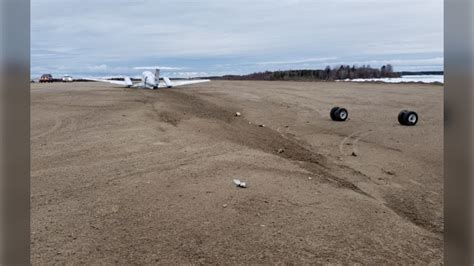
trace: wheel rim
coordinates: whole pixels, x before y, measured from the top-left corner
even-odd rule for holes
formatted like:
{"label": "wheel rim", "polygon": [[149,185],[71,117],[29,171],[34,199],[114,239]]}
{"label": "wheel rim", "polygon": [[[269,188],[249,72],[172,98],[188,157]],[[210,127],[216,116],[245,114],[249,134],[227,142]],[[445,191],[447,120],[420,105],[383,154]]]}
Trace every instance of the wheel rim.
{"label": "wheel rim", "polygon": [[339,115],[341,119],[346,119],[347,117],[347,113],[343,111],[342,112],[341,111]]}
{"label": "wheel rim", "polygon": [[414,114],[410,114],[408,118],[408,121],[411,123],[415,123],[417,120],[417,116]]}

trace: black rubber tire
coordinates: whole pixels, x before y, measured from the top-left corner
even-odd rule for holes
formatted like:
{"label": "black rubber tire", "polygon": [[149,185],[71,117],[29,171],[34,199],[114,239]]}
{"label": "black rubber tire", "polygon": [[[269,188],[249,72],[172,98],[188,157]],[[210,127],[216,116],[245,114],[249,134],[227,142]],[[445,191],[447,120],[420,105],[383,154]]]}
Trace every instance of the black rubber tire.
{"label": "black rubber tire", "polygon": [[407,110],[402,110],[398,115],[398,121],[401,125],[405,125],[404,115],[409,111]]}
{"label": "black rubber tire", "polygon": [[335,115],[334,116],[335,112],[341,107],[333,107],[330,112],[330,116],[332,120],[337,121],[337,119]]}
{"label": "black rubber tire", "polygon": [[[334,116],[336,117],[337,121],[346,121],[348,117],[348,111],[344,108],[340,108],[335,111]],[[346,113],[345,114],[345,115],[342,114]]]}
{"label": "black rubber tire", "polygon": [[410,112],[405,113],[404,118],[405,125],[409,126],[413,126],[416,125],[419,119],[418,115],[417,113],[413,111],[408,111]]}

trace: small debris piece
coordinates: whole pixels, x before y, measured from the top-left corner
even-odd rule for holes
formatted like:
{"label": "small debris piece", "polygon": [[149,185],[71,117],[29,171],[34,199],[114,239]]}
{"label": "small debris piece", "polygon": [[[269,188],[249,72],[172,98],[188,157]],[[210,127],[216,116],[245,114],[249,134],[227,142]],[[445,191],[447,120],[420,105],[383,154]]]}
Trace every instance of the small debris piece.
{"label": "small debris piece", "polygon": [[263,124],[259,124],[259,127],[265,127],[265,125]]}
{"label": "small debris piece", "polygon": [[227,204],[223,204],[222,207],[225,208],[229,205]]}
{"label": "small debris piece", "polygon": [[388,174],[389,175],[395,175],[395,172],[388,170],[382,169],[384,173]]}
{"label": "small debris piece", "polygon": [[242,188],[246,188],[246,183],[241,181],[237,179],[234,179],[233,181],[236,186]]}
{"label": "small debris piece", "polygon": [[279,150],[278,148],[278,153],[283,153],[284,151],[284,149],[280,148]]}
{"label": "small debris piece", "polygon": [[235,115],[236,117],[240,117],[241,115],[241,113],[240,112],[236,112]]}
{"label": "small debris piece", "polygon": [[313,180],[312,179],[311,175],[310,177],[308,177],[309,180]]}
{"label": "small debris piece", "polygon": [[359,156],[354,152],[353,151],[351,155],[355,157]]}

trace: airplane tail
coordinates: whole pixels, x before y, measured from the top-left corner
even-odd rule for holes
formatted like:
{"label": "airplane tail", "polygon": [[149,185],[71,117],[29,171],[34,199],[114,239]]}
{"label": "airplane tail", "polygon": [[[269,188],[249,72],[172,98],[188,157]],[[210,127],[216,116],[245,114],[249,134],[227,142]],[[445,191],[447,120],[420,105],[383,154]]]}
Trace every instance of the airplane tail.
{"label": "airplane tail", "polygon": [[169,88],[173,87],[173,85],[171,81],[168,77],[163,77],[163,79],[167,87]]}
{"label": "airplane tail", "polygon": [[129,87],[133,85],[133,82],[132,82],[130,77],[124,77],[124,79],[125,85]]}
{"label": "airplane tail", "polygon": [[[163,77],[163,80],[167,87],[169,88],[173,87],[173,83],[171,81],[168,77]],[[155,69],[155,84],[159,84],[160,74],[160,69]]]}
{"label": "airplane tail", "polygon": [[160,73],[160,69],[155,69],[155,84],[159,84]]}

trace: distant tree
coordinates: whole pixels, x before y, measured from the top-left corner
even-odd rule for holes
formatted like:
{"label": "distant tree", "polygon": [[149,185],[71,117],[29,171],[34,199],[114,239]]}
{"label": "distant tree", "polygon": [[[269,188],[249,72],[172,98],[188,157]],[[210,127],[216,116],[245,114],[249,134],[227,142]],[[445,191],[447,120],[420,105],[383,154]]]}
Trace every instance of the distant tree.
{"label": "distant tree", "polygon": [[215,78],[233,80],[300,80],[304,81],[327,80],[345,79],[364,78],[396,77],[400,77],[401,73],[393,72],[393,66],[389,64],[388,65],[384,65],[379,68],[372,68],[368,65],[363,65],[359,67],[355,65],[351,66],[347,65],[340,65],[333,68],[327,66],[324,70],[320,69],[314,70],[308,69],[280,71],[272,71],[258,72],[247,75],[228,75]]}
{"label": "distant tree", "polygon": [[328,75],[331,71],[331,67],[330,66],[326,66],[325,70]]}

